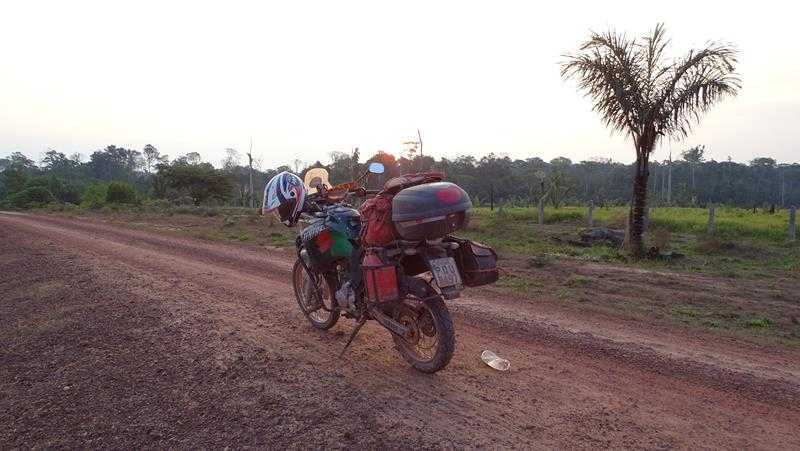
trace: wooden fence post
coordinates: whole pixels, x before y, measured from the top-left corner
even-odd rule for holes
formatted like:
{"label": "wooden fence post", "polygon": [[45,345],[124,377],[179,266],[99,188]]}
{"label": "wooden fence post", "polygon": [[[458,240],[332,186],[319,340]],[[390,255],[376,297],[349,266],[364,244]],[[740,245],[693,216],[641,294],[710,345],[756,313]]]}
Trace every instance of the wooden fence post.
{"label": "wooden fence post", "polygon": [[593,201],[590,200],[589,202],[587,216],[587,223],[589,228],[591,228],[594,226],[593,215],[594,205]]}
{"label": "wooden fence post", "polygon": [[796,207],[792,206],[789,210],[789,241],[796,241]]}
{"label": "wooden fence post", "polygon": [[712,234],[716,232],[715,213],[715,207],[712,203],[709,207],[708,216],[708,234]]}
{"label": "wooden fence post", "polygon": [[538,221],[539,225],[543,225],[544,223],[544,197],[543,197],[539,199],[538,210]]}

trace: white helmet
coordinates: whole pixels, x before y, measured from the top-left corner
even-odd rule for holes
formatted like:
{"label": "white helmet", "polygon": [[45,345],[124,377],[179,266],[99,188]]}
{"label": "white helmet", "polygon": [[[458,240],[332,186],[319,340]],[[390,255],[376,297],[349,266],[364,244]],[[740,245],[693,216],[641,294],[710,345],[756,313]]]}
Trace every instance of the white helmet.
{"label": "white helmet", "polygon": [[269,181],[265,187],[262,209],[262,214],[273,213],[285,226],[291,226],[296,224],[304,205],[306,190],[300,178],[291,173],[285,171],[276,175]]}

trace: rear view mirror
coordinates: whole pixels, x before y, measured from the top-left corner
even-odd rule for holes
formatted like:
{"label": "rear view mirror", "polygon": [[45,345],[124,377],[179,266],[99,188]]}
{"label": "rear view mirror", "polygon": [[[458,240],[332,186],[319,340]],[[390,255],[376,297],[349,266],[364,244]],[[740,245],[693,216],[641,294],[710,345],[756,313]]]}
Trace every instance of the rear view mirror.
{"label": "rear view mirror", "polygon": [[385,169],[384,165],[378,162],[374,162],[369,164],[368,171],[370,173],[376,174],[380,174],[384,173]]}

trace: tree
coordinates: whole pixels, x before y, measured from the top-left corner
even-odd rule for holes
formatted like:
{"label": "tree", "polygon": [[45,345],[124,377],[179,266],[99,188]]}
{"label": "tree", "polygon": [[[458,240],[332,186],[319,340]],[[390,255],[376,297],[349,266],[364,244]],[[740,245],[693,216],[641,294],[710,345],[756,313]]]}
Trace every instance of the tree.
{"label": "tree", "polygon": [[140,152],[131,149],[127,149],[110,145],[101,151],[96,151],[90,156],[89,167],[91,176],[97,179],[109,181],[114,180],[119,180],[134,181],[140,175],[138,172],[145,164]]}
{"label": "tree", "polygon": [[359,173],[359,165],[360,155],[359,148],[355,147],[352,152],[351,159],[351,180],[356,180],[360,174]]}
{"label": "tree", "polygon": [[695,174],[697,165],[698,165],[704,161],[705,146],[695,146],[686,150],[681,153],[682,158],[690,165],[691,188],[693,204],[696,203],[696,181]]}
{"label": "tree", "polygon": [[239,153],[236,149],[232,148],[226,148],[225,152],[225,156],[221,162],[222,168],[227,171],[232,172],[235,168],[239,166],[241,162],[241,157]]}
{"label": "tree", "polygon": [[17,150],[10,155],[11,165],[16,165],[21,168],[27,170],[35,170],[36,168],[34,161]]}
{"label": "tree", "polygon": [[352,165],[351,155],[344,152],[336,151],[332,151],[328,153],[330,159],[330,163],[328,166],[329,175],[331,183],[341,183],[353,180],[352,173],[353,163]]}
{"label": "tree", "polygon": [[69,164],[70,160],[67,159],[66,155],[53,149],[48,149],[41,161],[42,169],[50,171],[56,171],[62,166]]}
{"label": "tree", "polygon": [[[42,171],[48,173],[49,175],[59,177],[69,181],[75,181],[81,177],[81,162],[72,158],[68,158],[65,154],[50,148],[45,154],[41,161],[41,167]],[[58,197],[55,191],[52,192]]]}
{"label": "tree", "polygon": [[233,181],[230,175],[221,170],[217,170],[210,163],[190,164],[182,162],[177,162],[170,165],[163,165],[159,167],[159,176],[164,177],[170,187],[176,190],[186,192],[192,199],[194,204],[198,205],[212,199],[222,201],[229,198],[234,187]]}
{"label": "tree", "polygon": [[158,199],[162,199],[166,197],[169,186],[169,181],[164,175],[169,168],[169,164],[165,162],[162,162],[155,165],[156,173],[151,176],[151,184],[154,197]]}
{"label": "tree", "polygon": [[699,145],[700,146],[695,146],[686,150],[681,153],[681,157],[687,162],[697,164],[702,163],[705,159],[705,146]]}
{"label": "tree", "polygon": [[569,194],[571,190],[571,184],[562,171],[555,171],[548,177],[542,181],[542,184],[546,190],[544,194],[545,198],[550,202],[553,207],[557,209],[561,207],[565,199]]}
{"label": "tree", "polygon": [[150,174],[157,164],[167,162],[167,157],[161,155],[159,150],[151,144],[147,144],[143,149],[142,153],[144,160],[144,167],[146,172]]}
{"label": "tree", "polygon": [[294,173],[296,174],[300,174],[305,164],[302,159],[296,158],[295,158],[292,163],[292,164],[294,168]]}
{"label": "tree", "polygon": [[6,194],[12,194],[20,191],[24,189],[28,180],[28,172],[21,166],[12,163],[2,172],[2,180],[4,188]]}
{"label": "tree", "polygon": [[179,163],[193,165],[197,165],[202,163],[202,159],[199,153],[195,152],[190,152],[186,154],[177,158],[175,161]]}
{"label": "tree", "polygon": [[612,31],[601,34],[595,33],[582,45],[577,53],[567,55],[561,71],[563,79],[577,79],[579,90],[584,91],[593,101],[593,110],[600,114],[604,123],[614,131],[624,133],[632,139],[636,153],[633,188],[629,214],[627,240],[631,254],[637,258],[644,254],[645,211],[647,207],[647,191],[649,171],[649,158],[658,141],[663,137],[686,137],[702,113],[724,98],[736,95],[741,85],[735,70],[737,50],[728,44],[709,43],[705,48],[690,51],[683,57],[673,61],[663,58],[668,42],[663,24],[658,24],[650,34],[640,40]]}

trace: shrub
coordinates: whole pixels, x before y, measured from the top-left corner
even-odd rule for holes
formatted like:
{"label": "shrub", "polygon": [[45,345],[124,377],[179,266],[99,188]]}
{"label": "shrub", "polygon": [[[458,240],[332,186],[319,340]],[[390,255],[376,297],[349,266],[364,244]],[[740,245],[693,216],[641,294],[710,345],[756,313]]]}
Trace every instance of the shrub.
{"label": "shrub", "polygon": [[63,203],[76,204],[80,202],[80,197],[81,191],[79,186],[70,184],[64,184],[63,189],[58,192],[53,194],[58,198],[58,200]]}
{"label": "shrub", "polygon": [[8,197],[8,203],[13,207],[25,209],[46,204],[57,201],[56,200],[52,193],[47,189],[41,186],[32,186],[15,193]]}
{"label": "shrub", "polygon": [[627,227],[628,215],[615,215],[608,221],[607,226],[613,229],[626,229]]}
{"label": "shrub", "polygon": [[76,185],[68,183],[63,180],[53,176],[48,177],[36,177],[29,179],[25,187],[34,187],[36,186],[46,188],[60,203],[75,203],[79,202],[80,196],[80,188]]}
{"label": "shrub", "polygon": [[661,250],[667,249],[670,245],[672,238],[670,230],[666,228],[662,227],[653,227],[649,233],[652,245],[656,247]]}
{"label": "shrub", "polygon": [[86,207],[94,209],[99,209],[105,205],[107,193],[107,185],[100,183],[94,183],[96,184],[89,185],[84,192],[81,200],[81,204]]}
{"label": "shrub", "polygon": [[149,210],[159,212],[163,212],[171,208],[171,204],[168,200],[164,199],[149,199],[142,202],[144,207]]}
{"label": "shrub", "polygon": [[129,184],[122,182],[113,182],[108,185],[105,201],[112,204],[129,204],[136,203],[137,198],[135,189]]}
{"label": "shrub", "polygon": [[584,220],[584,216],[583,212],[577,211],[567,211],[553,210],[545,213],[545,222],[549,224],[555,223],[568,222],[580,222]]}
{"label": "shrub", "polygon": [[709,255],[714,254],[719,254],[733,249],[736,247],[734,243],[721,239],[719,236],[707,234],[701,234],[697,239],[694,248],[697,253]]}

